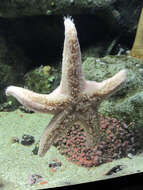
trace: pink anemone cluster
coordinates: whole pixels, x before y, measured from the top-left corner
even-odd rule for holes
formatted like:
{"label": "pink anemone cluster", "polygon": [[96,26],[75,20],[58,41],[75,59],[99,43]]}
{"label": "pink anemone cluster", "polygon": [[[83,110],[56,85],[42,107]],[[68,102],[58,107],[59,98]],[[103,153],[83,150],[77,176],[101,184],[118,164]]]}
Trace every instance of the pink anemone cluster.
{"label": "pink anemone cluster", "polygon": [[88,167],[97,166],[103,163],[109,162],[115,159],[118,159],[127,156],[128,153],[135,153],[135,148],[136,148],[133,130],[134,123],[132,123],[128,127],[123,121],[121,122],[114,118],[105,118],[102,116],[100,116],[100,126],[103,133],[103,137],[99,143],[92,148],[87,148],[86,143],[86,139],[84,130],[80,125],[76,124],[68,131],[68,134],[58,139],[55,145],[58,149],[60,153],[66,155],[68,160],[78,165]]}

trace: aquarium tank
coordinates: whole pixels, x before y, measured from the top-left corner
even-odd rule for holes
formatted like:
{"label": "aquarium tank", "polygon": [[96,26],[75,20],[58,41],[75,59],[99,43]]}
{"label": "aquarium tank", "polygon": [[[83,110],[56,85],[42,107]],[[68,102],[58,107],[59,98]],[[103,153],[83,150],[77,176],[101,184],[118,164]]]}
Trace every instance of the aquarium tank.
{"label": "aquarium tank", "polygon": [[15,0],[11,1],[5,0],[0,6],[0,121],[0,190],[35,190],[69,186],[110,179],[143,172],[143,57],[143,5],[141,1],[131,0],[61,0],[41,1]]}

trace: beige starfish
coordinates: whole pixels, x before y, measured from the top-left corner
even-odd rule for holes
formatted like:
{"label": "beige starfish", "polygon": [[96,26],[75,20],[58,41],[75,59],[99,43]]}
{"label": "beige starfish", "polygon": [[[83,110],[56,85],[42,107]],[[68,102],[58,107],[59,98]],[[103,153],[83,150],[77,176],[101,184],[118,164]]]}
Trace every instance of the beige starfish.
{"label": "beige starfish", "polygon": [[14,86],[9,86],[6,90],[6,95],[11,95],[15,97],[20,103],[32,110],[44,113],[49,113],[54,114],[54,116],[43,133],[40,141],[40,145],[38,153],[39,156],[44,156],[47,151],[52,144],[62,135],[66,133],[69,128],[76,122],[78,122],[82,125],[86,132],[87,146],[91,147],[95,145],[100,139],[102,135],[100,131],[100,127],[98,121],[98,114],[97,110],[99,105],[108,95],[112,94],[115,90],[119,88],[126,78],[126,74],[125,69],[119,72],[111,78],[99,83],[92,81],[85,80],[82,72],[81,63],[81,53],[79,44],[77,36],[77,32],[75,26],[73,22],[70,18],[65,18],[64,22],[65,26],[65,37],[63,54],[62,69],[62,76],[60,86],[51,93],[47,95],[43,94],[39,94],[23,88]]}

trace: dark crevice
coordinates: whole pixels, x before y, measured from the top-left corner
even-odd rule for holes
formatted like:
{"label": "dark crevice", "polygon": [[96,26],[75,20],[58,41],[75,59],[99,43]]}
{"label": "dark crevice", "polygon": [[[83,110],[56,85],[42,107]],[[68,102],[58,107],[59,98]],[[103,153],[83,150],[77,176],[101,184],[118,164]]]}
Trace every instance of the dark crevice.
{"label": "dark crevice", "polygon": [[[24,52],[25,56],[29,58],[31,62],[30,68],[41,65],[45,65],[47,64],[52,65],[56,59],[58,63],[62,58],[62,53],[64,38],[64,31],[63,16],[32,16],[30,17],[23,17],[19,18],[7,19],[0,18],[0,35],[5,36],[8,46],[10,46],[10,44],[14,44],[20,47]],[[117,37],[119,32],[118,28],[114,28],[108,25],[103,18],[99,16],[91,15],[82,15],[78,16],[73,16],[76,26],[81,47],[84,48],[90,46],[95,46],[101,42],[107,42]],[[128,41],[127,44],[128,46]]]}

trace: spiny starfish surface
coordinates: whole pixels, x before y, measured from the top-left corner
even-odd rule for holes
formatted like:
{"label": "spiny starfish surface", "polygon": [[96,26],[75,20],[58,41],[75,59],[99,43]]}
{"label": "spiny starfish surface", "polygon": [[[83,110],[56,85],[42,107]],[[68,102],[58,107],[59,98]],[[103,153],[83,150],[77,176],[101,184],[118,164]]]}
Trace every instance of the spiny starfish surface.
{"label": "spiny starfish surface", "polygon": [[69,128],[76,122],[80,123],[86,132],[86,136],[87,146],[91,147],[95,145],[100,140],[102,135],[100,129],[98,118],[98,107],[102,100],[103,100],[109,95],[116,91],[126,79],[126,74],[125,70],[122,70],[112,77],[102,82],[98,82],[85,80],[82,72],[81,63],[81,54],[80,47],[77,36],[77,32],[74,24],[72,18],[65,18],[64,22],[65,28],[65,37],[63,54],[62,67],[62,75],[60,85],[51,93],[47,95],[45,94],[39,94],[23,88],[14,86],[9,86],[6,90],[6,95],[11,95],[15,97],[20,103],[32,110],[44,113],[49,113],[54,115],[54,116],[43,133],[40,141],[40,145],[38,153],[39,156],[44,156],[47,151],[52,144],[61,136],[66,133]]}

